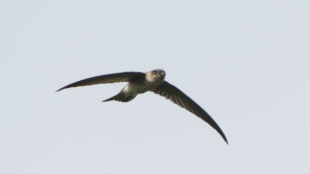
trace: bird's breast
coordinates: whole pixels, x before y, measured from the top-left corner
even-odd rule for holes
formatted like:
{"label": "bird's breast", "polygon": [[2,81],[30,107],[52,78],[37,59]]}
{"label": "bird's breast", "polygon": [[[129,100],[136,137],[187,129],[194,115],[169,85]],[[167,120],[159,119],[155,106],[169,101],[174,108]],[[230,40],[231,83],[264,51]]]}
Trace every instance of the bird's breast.
{"label": "bird's breast", "polygon": [[127,84],[123,89],[123,92],[129,95],[135,95],[139,94],[144,93],[149,90],[147,86],[144,84],[131,83]]}

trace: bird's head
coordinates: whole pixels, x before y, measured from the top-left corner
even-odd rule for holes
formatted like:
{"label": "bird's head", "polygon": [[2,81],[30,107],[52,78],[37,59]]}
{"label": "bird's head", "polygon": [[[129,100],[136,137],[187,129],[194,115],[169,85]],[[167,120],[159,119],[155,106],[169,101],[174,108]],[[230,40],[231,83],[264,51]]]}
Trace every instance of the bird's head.
{"label": "bird's head", "polygon": [[152,83],[156,83],[160,84],[164,81],[165,77],[166,74],[164,70],[160,69],[156,69],[154,70],[153,70],[149,72],[146,73],[146,77],[147,81],[151,82]]}

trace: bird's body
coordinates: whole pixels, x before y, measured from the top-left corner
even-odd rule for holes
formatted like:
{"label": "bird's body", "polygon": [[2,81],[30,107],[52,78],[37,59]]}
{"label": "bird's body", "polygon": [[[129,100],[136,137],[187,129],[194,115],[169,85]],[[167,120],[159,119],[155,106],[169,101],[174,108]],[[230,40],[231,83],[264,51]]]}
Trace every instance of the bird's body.
{"label": "bird's body", "polygon": [[166,75],[165,70],[157,69],[146,73],[138,72],[127,72],[111,74],[98,76],[82,80],[68,85],[58,90],[59,91],[67,88],[90,85],[110,83],[121,82],[128,82],[128,84],[116,95],[103,101],[109,101],[113,100],[123,102],[128,102],[134,99],[137,95],[150,91],[165,97],[181,107],[186,109],[202,119],[212,126],[221,136],[227,143],[227,140],[224,134],[220,128],[212,118],[196,103],[180,90],[174,86],[170,84],[164,80]]}
{"label": "bird's body", "polygon": [[[128,102],[132,100],[139,94],[145,93],[146,92],[155,88],[163,82],[165,77],[165,72],[162,70],[154,70],[154,71],[146,73],[145,76],[138,77],[131,80],[129,82],[117,95],[103,101],[117,100],[116,101],[124,102]],[[155,71],[158,73],[154,74],[154,72]]]}

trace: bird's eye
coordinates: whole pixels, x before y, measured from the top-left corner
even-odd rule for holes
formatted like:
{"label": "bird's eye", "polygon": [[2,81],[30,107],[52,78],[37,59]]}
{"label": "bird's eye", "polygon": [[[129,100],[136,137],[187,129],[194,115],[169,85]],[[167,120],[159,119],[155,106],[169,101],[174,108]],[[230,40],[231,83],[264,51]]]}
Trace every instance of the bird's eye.
{"label": "bird's eye", "polygon": [[157,74],[157,73],[156,69],[154,72],[153,70],[153,74]]}

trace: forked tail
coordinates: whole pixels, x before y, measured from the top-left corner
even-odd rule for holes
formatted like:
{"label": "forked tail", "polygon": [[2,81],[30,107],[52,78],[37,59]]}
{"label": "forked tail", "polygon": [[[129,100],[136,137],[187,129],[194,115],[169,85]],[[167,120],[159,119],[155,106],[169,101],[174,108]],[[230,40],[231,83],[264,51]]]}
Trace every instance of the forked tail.
{"label": "forked tail", "polygon": [[136,96],[137,95],[133,96],[127,96],[123,94],[125,93],[120,92],[120,93],[114,96],[103,101],[101,102],[111,101],[113,100],[121,102],[128,102],[135,98]]}

